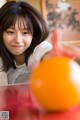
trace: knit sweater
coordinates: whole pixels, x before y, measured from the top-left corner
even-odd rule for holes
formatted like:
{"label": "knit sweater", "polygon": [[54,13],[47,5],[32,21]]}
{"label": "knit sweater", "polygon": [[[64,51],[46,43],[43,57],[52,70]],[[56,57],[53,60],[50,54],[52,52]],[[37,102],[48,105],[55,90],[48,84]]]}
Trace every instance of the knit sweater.
{"label": "knit sweater", "polygon": [[[31,69],[34,64],[39,63],[43,56],[52,49],[52,46],[49,42],[45,41],[41,43],[36,47],[35,48],[33,52],[30,56],[28,60],[28,65],[26,66],[25,62],[23,65],[17,66],[15,61],[16,69],[10,68],[7,72],[1,71],[0,74],[0,85],[14,84],[23,83],[29,83],[30,82],[29,79],[31,73]],[[3,63],[1,57],[0,60],[0,69],[2,67]]]}

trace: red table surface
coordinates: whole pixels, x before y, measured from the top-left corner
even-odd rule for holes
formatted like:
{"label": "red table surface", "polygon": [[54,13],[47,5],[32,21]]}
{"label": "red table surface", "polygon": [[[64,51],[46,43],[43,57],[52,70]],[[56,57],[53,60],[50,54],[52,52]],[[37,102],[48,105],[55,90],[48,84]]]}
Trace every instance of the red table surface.
{"label": "red table surface", "polygon": [[[5,111],[9,111],[9,120],[80,120],[80,104],[75,107],[70,108],[68,111],[64,112],[55,112],[49,113],[51,112],[45,112],[43,115],[43,112],[38,109],[40,107],[38,107],[36,102],[34,101],[36,100],[32,98],[34,98],[29,90],[30,90],[29,87],[29,85],[25,86],[27,85],[17,85],[13,86],[5,86],[5,90],[3,86],[1,87],[0,88],[0,111],[3,111],[3,109],[1,109],[5,107]],[[3,99],[1,99],[3,95],[4,95]],[[2,107],[1,106],[3,102],[3,105]],[[5,100],[4,102],[4,98],[5,96]],[[6,104],[5,105],[4,103],[8,103]]]}
{"label": "red table surface", "polygon": [[9,120],[80,120],[80,106],[77,107],[69,111],[56,113],[43,113],[45,114],[41,113],[39,115],[36,111],[36,114],[33,110],[32,114],[33,112],[33,115],[27,115],[25,118],[24,116],[22,117],[18,116],[20,117],[16,117],[12,119],[12,118]]}
{"label": "red table surface", "polygon": [[76,107],[71,109],[71,110],[65,112],[51,113],[46,113],[42,115],[40,119],[43,120],[80,120],[80,105],[76,106]]}

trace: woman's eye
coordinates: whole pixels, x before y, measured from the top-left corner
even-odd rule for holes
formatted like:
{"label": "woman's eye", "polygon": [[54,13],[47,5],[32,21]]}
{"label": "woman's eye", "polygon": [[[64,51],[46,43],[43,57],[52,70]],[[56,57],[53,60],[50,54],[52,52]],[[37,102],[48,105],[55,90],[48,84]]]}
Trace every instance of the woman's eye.
{"label": "woman's eye", "polygon": [[15,32],[11,31],[7,31],[8,34],[13,34]]}
{"label": "woman's eye", "polygon": [[27,31],[24,31],[23,33],[24,35],[29,34],[31,34]]}

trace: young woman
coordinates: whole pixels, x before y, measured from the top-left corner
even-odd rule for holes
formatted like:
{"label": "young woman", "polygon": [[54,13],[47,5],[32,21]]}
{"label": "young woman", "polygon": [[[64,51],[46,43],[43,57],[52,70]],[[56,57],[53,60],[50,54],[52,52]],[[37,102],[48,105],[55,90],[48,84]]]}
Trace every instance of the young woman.
{"label": "young woman", "polygon": [[10,1],[12,2],[8,2],[1,7],[0,10],[0,85],[13,84],[21,83],[25,83],[29,82],[29,77],[31,73],[31,69],[33,65],[39,62],[45,55],[47,53],[52,50],[52,46],[49,42],[45,41],[47,38],[49,34],[49,32],[46,24],[41,14],[34,8],[29,4],[27,2],[19,1],[20,2]]}

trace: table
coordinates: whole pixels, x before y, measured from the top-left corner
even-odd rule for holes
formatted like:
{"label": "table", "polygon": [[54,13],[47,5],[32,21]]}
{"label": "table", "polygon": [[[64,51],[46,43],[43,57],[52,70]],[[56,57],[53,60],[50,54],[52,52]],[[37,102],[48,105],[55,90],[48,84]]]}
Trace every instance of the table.
{"label": "table", "polygon": [[68,111],[64,112],[51,113],[47,113],[43,114],[41,120],[80,120],[80,105],[77,106]]}
{"label": "table", "polygon": [[[8,120],[80,120],[80,104],[79,104],[76,106],[71,108],[67,111],[63,112],[44,112],[43,114],[42,110],[40,113],[39,110],[35,109],[36,104],[32,104],[36,102],[34,102],[31,100],[29,99],[31,98],[29,94],[30,94],[29,88],[28,84],[27,86],[25,85],[13,85],[15,86],[10,86],[0,87],[0,102],[1,100],[3,105],[2,108],[0,104],[0,111],[9,111],[9,117],[10,119]],[[6,109],[1,109],[4,108]],[[5,96],[5,100],[4,98]]]}

